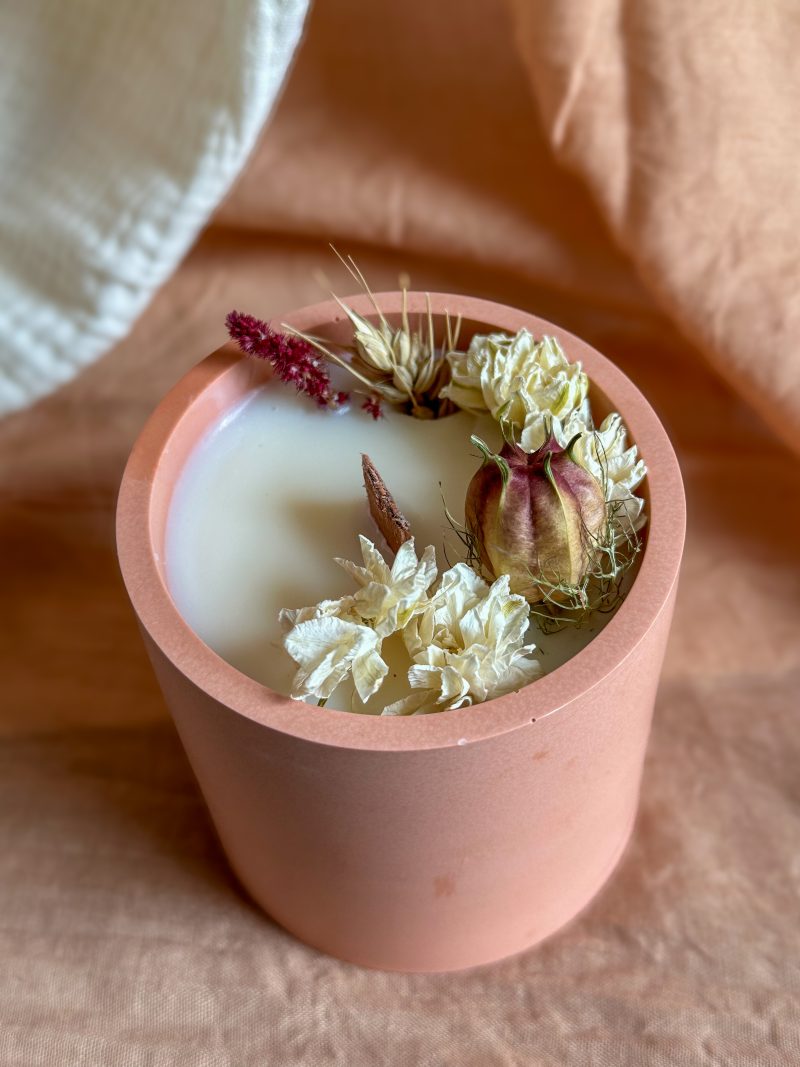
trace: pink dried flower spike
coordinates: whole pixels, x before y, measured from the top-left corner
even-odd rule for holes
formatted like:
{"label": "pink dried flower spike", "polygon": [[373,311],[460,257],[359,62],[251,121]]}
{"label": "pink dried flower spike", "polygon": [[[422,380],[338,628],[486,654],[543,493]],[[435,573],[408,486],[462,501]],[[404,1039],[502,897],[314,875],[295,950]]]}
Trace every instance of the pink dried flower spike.
{"label": "pink dried flower spike", "polygon": [[376,394],[372,394],[363,402],[362,407],[374,420],[380,419],[383,415],[381,402],[381,398]]}
{"label": "pink dried flower spike", "polygon": [[322,407],[337,407],[346,401],[348,394],[340,392],[333,393],[329,376],[320,357],[310,343],[301,338],[275,331],[265,322],[253,316],[233,310],[226,316],[226,324],[229,335],[246,355],[268,360],[280,380],[295,386],[298,391],[307,395]]}

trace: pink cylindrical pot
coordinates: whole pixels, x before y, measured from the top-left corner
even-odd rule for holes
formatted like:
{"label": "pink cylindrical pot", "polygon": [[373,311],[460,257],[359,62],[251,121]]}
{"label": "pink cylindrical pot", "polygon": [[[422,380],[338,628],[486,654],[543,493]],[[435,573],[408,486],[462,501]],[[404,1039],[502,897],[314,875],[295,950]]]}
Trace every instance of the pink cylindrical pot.
{"label": "pink cylindrical pot", "polygon": [[[575,916],[601,888],[621,856],[634,824],[646,743],[673,607],[685,527],[685,502],[678,465],[667,435],[647,401],[621,372],[586,343],[534,315],[490,302],[451,295],[431,295],[435,319],[441,327],[445,310],[463,317],[462,335],[527,328],[535,334],[552,333],[591,376],[594,412],[620,411],[650,470],[645,485],[649,519],[645,552],[631,591],[605,629],[567,663],[519,692],[476,706],[428,716],[387,718],[354,715],[291,701],[237,671],[203,643],[180,617],[166,586],[163,561],[166,519],[176,478],[208,424],[268,376],[268,366],[241,357],[230,345],[212,354],[182,379],[156,409],[134,447],[123,479],[116,522],[122,573],[158,678],[230,863],[247,892],[281,925],[309,944],[340,958],[370,967],[408,971],[442,971],[484,964],[534,945]],[[348,341],[351,328],[337,304],[329,302],[288,315],[289,324],[337,343]],[[398,321],[402,296],[392,293],[377,296],[389,321]],[[375,318],[365,297],[351,301],[360,314]],[[412,313],[424,309],[424,294],[408,295]]]}

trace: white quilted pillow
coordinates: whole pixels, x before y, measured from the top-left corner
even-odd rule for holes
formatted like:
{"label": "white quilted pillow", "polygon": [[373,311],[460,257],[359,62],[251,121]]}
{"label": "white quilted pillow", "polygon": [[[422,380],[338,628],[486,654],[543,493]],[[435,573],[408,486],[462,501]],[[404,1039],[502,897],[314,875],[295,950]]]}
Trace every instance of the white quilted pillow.
{"label": "white quilted pillow", "polygon": [[0,8],[0,414],[20,407],[64,382],[124,335],[158,286],[169,276],[242,167],[278,93],[301,33],[308,0],[227,0],[223,3],[170,0],[28,0]]}

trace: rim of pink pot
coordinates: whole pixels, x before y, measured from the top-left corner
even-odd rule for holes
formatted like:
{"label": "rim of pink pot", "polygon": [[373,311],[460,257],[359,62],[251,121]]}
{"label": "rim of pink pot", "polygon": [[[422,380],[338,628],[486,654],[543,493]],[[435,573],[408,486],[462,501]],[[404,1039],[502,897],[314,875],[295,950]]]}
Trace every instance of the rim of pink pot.
{"label": "rim of pink pot", "polygon": [[[206,428],[227,408],[270,376],[266,364],[244,358],[232,344],[225,345],[191,369],[160,402],[136,441],[122,479],[117,510],[117,546],[122,576],[141,624],[174,667],[205,692],[235,713],[278,731],[321,744],[368,750],[407,751],[469,744],[527,726],[560,711],[598,685],[634,653],[669,602],[678,575],[685,532],[685,501],[679,466],[671,443],[655,412],[636,386],[611,362],[585,342],[552,323],[524,311],[485,300],[457,295],[408,293],[408,309],[413,314],[424,312],[428,295],[435,319],[447,313],[463,316],[462,337],[494,331],[514,333],[523,326],[538,336],[547,333],[559,339],[570,359],[581,361],[591,380],[592,390],[621,414],[649,469],[646,484],[649,516],[645,549],[638,573],[624,601],[605,628],[567,662],[521,690],[482,704],[437,714],[402,718],[358,715],[293,701],[236,670],[202,641],[180,615],[169,592],[164,571],[164,532],[174,478]],[[281,321],[307,333],[345,338],[346,317],[337,303],[328,300],[272,321],[278,329]],[[388,317],[401,313],[401,292],[374,294],[379,305]],[[346,300],[358,313],[375,318],[370,299],[361,295]]]}

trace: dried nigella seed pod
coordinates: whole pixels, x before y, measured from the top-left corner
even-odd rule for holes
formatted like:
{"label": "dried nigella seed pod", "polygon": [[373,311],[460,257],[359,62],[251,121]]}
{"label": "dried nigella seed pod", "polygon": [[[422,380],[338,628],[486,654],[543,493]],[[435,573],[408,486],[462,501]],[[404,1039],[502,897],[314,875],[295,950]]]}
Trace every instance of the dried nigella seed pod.
{"label": "dried nigella seed pod", "polygon": [[484,463],[469,482],[465,507],[467,527],[483,569],[493,578],[509,575],[511,591],[525,596],[529,601],[570,602],[581,601],[580,592],[593,568],[608,525],[607,507],[603,491],[596,478],[571,458],[571,444],[563,448],[551,433],[539,449],[531,454],[508,441],[496,455],[477,437],[471,438],[484,454]]}

